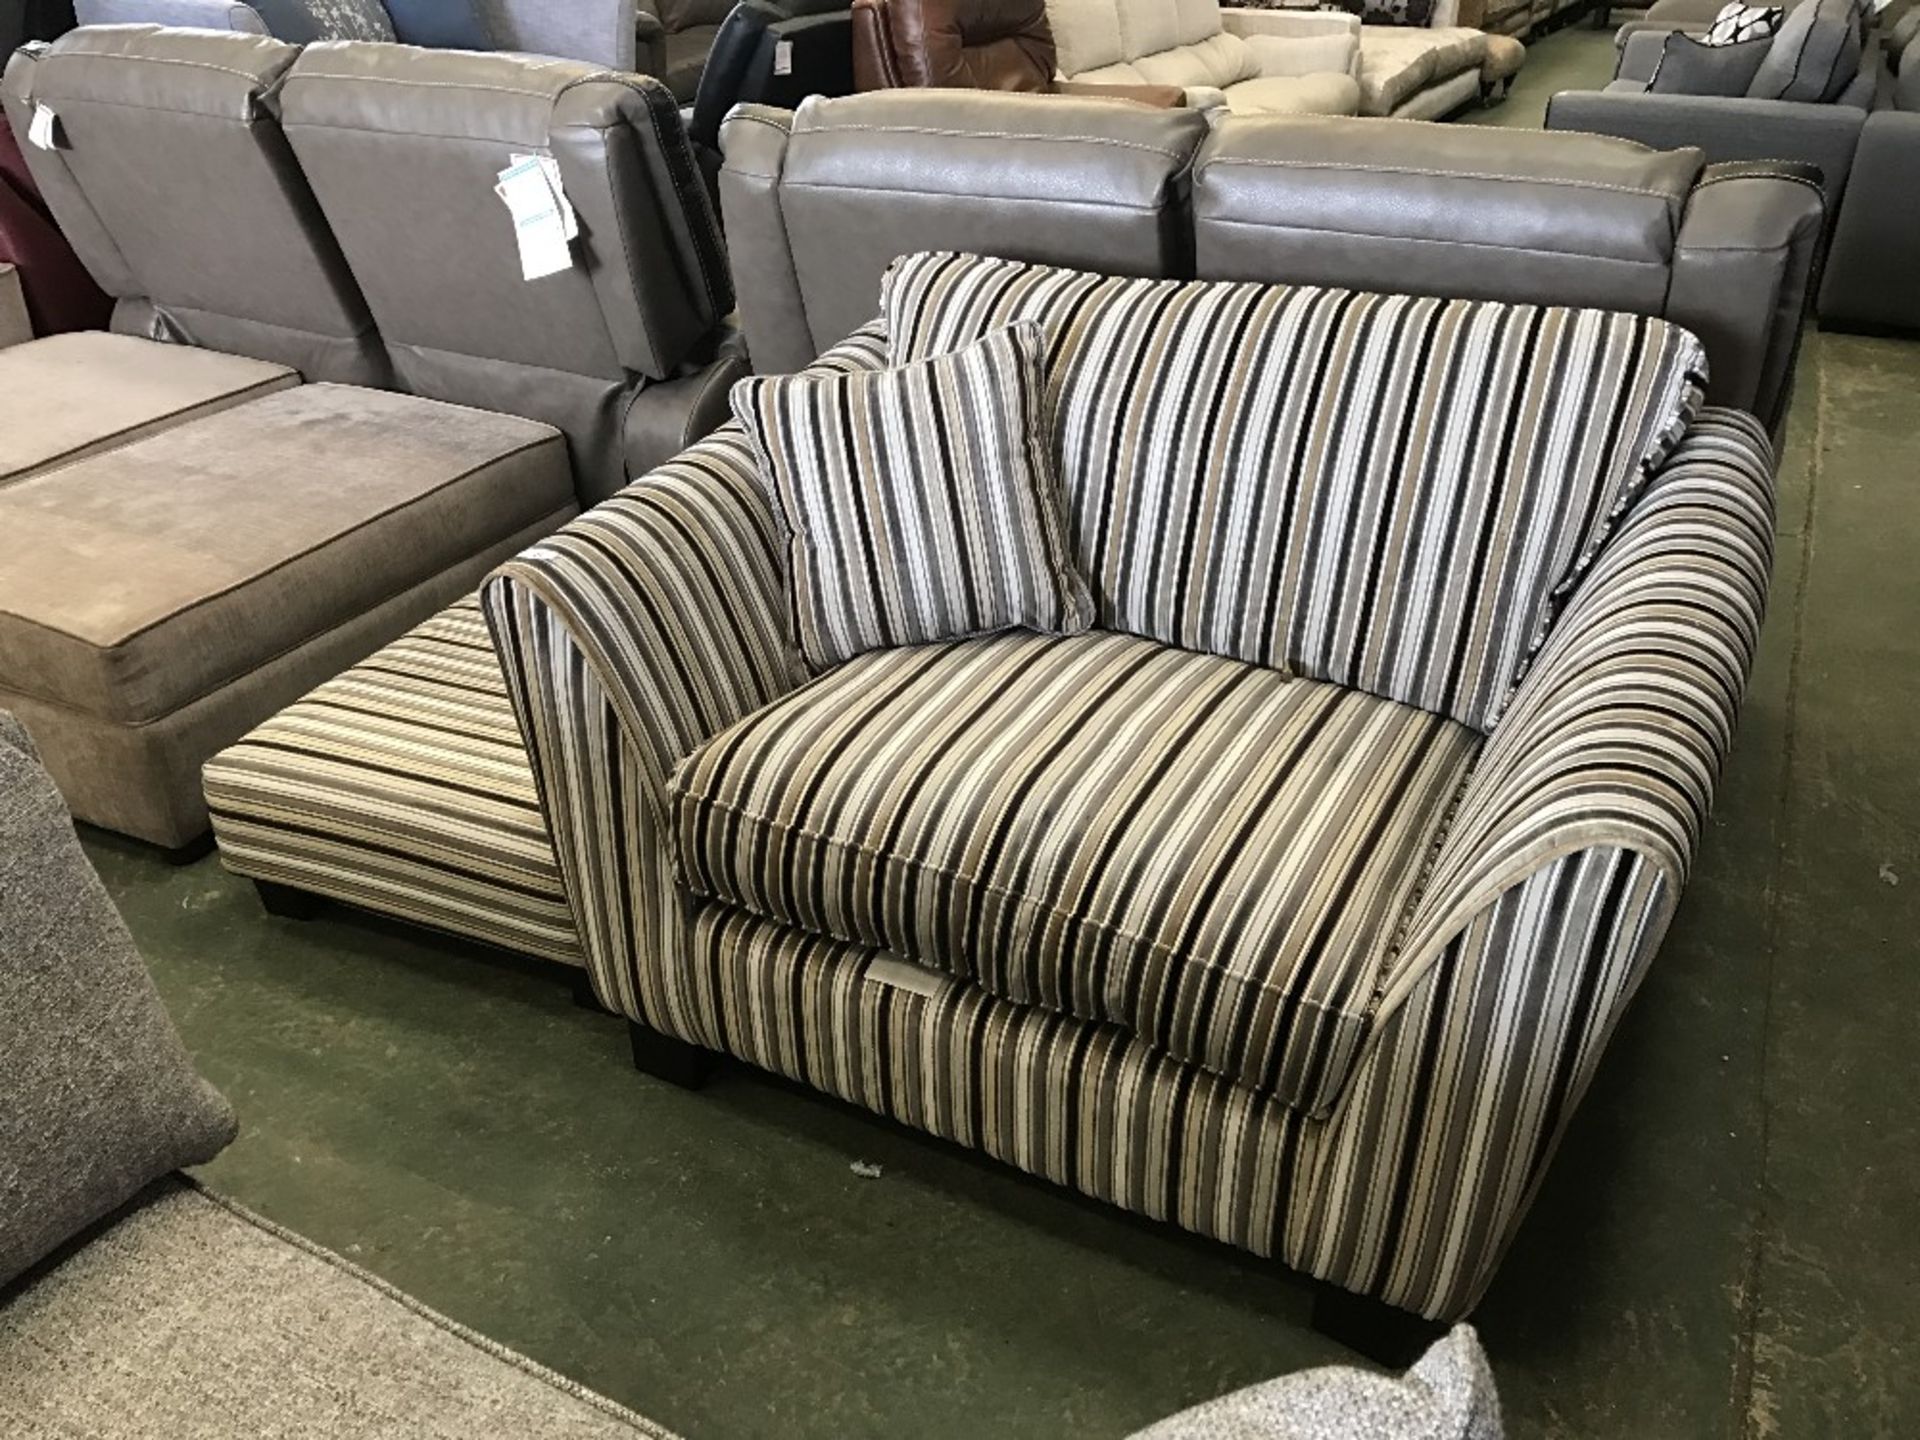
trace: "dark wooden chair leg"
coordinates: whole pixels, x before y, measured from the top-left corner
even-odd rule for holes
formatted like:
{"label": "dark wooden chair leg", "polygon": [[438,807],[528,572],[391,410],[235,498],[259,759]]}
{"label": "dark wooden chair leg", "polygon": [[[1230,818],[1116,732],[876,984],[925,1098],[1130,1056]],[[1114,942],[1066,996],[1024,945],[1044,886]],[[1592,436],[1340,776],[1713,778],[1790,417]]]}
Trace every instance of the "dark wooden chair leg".
{"label": "dark wooden chair leg", "polygon": [[327,903],[322,896],[275,882],[256,880],[255,885],[262,906],[269,914],[282,918],[301,920],[312,919]]}
{"label": "dark wooden chair leg", "polygon": [[1441,1337],[1447,1327],[1376,1299],[1324,1283],[1317,1288],[1311,1322],[1317,1331],[1378,1364],[1401,1370],[1416,1361],[1429,1345]]}
{"label": "dark wooden chair leg", "polygon": [[162,855],[166,863],[175,866],[182,866],[195,863],[212,853],[215,847],[215,837],[211,831],[207,831],[194,839],[178,847],[163,850]]}
{"label": "dark wooden chair leg", "polygon": [[587,971],[583,968],[574,971],[571,978],[573,1003],[579,1008],[603,1014],[610,1013],[599,1000],[593,989],[590,977]]}
{"label": "dark wooden chair leg", "polygon": [[700,1089],[717,1068],[719,1057],[712,1051],[666,1035],[630,1020],[628,1026],[635,1067],[641,1072],[689,1090]]}

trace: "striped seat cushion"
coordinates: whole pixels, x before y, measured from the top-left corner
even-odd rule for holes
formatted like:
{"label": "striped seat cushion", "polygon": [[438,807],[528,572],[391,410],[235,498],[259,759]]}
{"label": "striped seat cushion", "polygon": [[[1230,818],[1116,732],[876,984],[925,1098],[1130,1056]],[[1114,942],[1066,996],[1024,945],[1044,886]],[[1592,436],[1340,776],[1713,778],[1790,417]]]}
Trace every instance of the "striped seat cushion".
{"label": "striped seat cushion", "polygon": [[1395,930],[1479,736],[1455,721],[1363,693],[1110,632],[1062,638],[1016,634],[868,654],[841,666],[722,732],[681,763],[670,783],[676,870],[686,889],[822,935],[873,945],[1016,1002],[1121,1025],[1171,1054],[1308,1109],[1325,1103],[1352,1063]]}
{"label": "striped seat cushion", "polygon": [[497,656],[475,597],[460,601],[265,722],[206,764],[203,781],[224,866],[246,877],[280,883],[519,952],[572,965],[584,963],[526,753]]}
{"label": "striped seat cushion", "polygon": [[882,288],[893,363],[953,350],[1002,325],[1033,319],[1047,326],[1056,460],[1098,626],[1349,685],[1490,729],[1570,585],[1602,543],[1610,525],[1683,432],[1700,403],[1706,359],[1696,338],[1658,319],[1596,311],[1242,283],[1133,280],[963,255],[919,254],[896,261]]}

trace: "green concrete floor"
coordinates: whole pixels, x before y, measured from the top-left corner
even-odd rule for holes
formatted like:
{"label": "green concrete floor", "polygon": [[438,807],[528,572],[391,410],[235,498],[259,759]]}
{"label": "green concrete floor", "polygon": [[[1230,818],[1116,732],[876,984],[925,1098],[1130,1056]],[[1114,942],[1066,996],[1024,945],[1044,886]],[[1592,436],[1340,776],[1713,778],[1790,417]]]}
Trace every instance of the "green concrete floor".
{"label": "green concrete floor", "polygon": [[[701,1440],[1111,1437],[1192,1401],[1294,1368],[1347,1358],[1306,1327],[1308,1289],[1286,1271],[1096,1206],[737,1068],[695,1096],[633,1074],[618,1023],[577,1009],[551,976],[483,959],[456,944],[336,913],[305,924],[268,919],[213,859],[176,872],[130,844],[89,840],[201,1065],[240,1110],[242,1138],[204,1173],[213,1185],[367,1266],[448,1313]],[[1920,1067],[1912,1032],[1920,1004],[1920,506],[1920,344],[1814,335],[1803,363],[1781,506],[1777,589],[1763,657],[1703,854],[1680,915],[1479,1317],[1516,1437],[1886,1437],[1920,1433]],[[1544,42],[1503,120],[1545,99],[1539,77],[1588,84],[1611,53],[1602,36],[1574,30]],[[853,1160],[879,1163],[882,1179],[856,1178]]]}

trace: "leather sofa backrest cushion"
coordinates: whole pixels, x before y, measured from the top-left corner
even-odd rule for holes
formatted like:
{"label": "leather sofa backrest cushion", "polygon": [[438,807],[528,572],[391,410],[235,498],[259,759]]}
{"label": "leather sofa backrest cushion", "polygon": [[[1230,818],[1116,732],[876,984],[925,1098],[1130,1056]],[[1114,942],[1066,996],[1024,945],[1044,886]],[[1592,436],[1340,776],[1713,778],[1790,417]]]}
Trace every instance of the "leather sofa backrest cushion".
{"label": "leather sofa backrest cushion", "polygon": [[1202,278],[1393,288],[1451,297],[1533,302],[1661,313],[1668,291],[1675,233],[1705,159],[1698,150],[1654,151],[1616,139],[1556,132],[1494,131],[1476,127],[1392,125],[1345,117],[1233,116],[1219,120],[1201,151],[1194,182],[1196,274]]}
{"label": "leather sofa backrest cushion", "polygon": [[94,278],[118,301],[114,328],[176,339],[293,366],[310,379],[381,385],[391,376],[367,306],[272,112],[272,101],[299,51],[267,36],[140,26],[79,28],[43,50],[21,50],[7,67],[3,94],[10,123],[23,138],[38,106],[57,115],[57,148],[24,147],[45,201]]}
{"label": "leather sofa backrest cushion", "polygon": [[1804,102],[1832,102],[1841,96],[1859,73],[1864,49],[1866,20],[1861,0],[1810,0],[1788,12],[1747,92],[1749,97]]}
{"label": "leather sofa backrest cushion", "polygon": [[[816,355],[872,318],[885,269],[898,255],[939,245],[1132,275],[1190,274],[1189,171],[1207,126],[1203,114],[1054,96],[894,90],[803,103],[784,134],[771,114],[727,132],[729,239],[746,288],[790,282]],[[742,296],[749,343],[760,370],[794,355],[792,342],[763,350],[755,318],[786,300],[754,289]]]}
{"label": "leather sofa backrest cushion", "polygon": [[[346,43],[309,47],[288,75],[280,102],[288,138],[359,278],[403,376],[434,354],[611,379],[630,373],[666,379],[732,306],[730,282],[709,205],[672,97],[658,82],[566,61]],[[552,155],[579,223],[572,267],[536,281],[524,280],[511,215],[494,188],[514,156]]]}
{"label": "leather sofa backrest cushion", "polygon": [[1705,355],[1694,336],[1661,320],[1596,310],[1371,294],[1314,287],[1121,278],[938,252],[903,258],[887,275],[882,306],[894,365],[952,351],[1001,326],[1029,319],[1047,327],[1056,465],[1100,627],[1356,688],[1490,730],[1563,601],[1620,514],[1690,425],[1705,388]]}

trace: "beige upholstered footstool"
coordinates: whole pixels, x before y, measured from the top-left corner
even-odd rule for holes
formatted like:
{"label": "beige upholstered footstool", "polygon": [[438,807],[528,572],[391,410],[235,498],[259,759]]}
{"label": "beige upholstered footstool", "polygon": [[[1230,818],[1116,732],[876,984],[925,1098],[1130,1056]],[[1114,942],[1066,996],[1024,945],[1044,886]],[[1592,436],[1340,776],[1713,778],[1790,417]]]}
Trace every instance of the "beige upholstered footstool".
{"label": "beige upholstered footstool", "polygon": [[474,587],[492,565],[553,529],[576,511],[570,466],[558,431],[526,420],[379,391],[331,385],[294,385],[0,486],[0,706],[21,718],[78,818],[171,849],[191,848],[208,830],[199,772],[204,760],[264,719]]}

